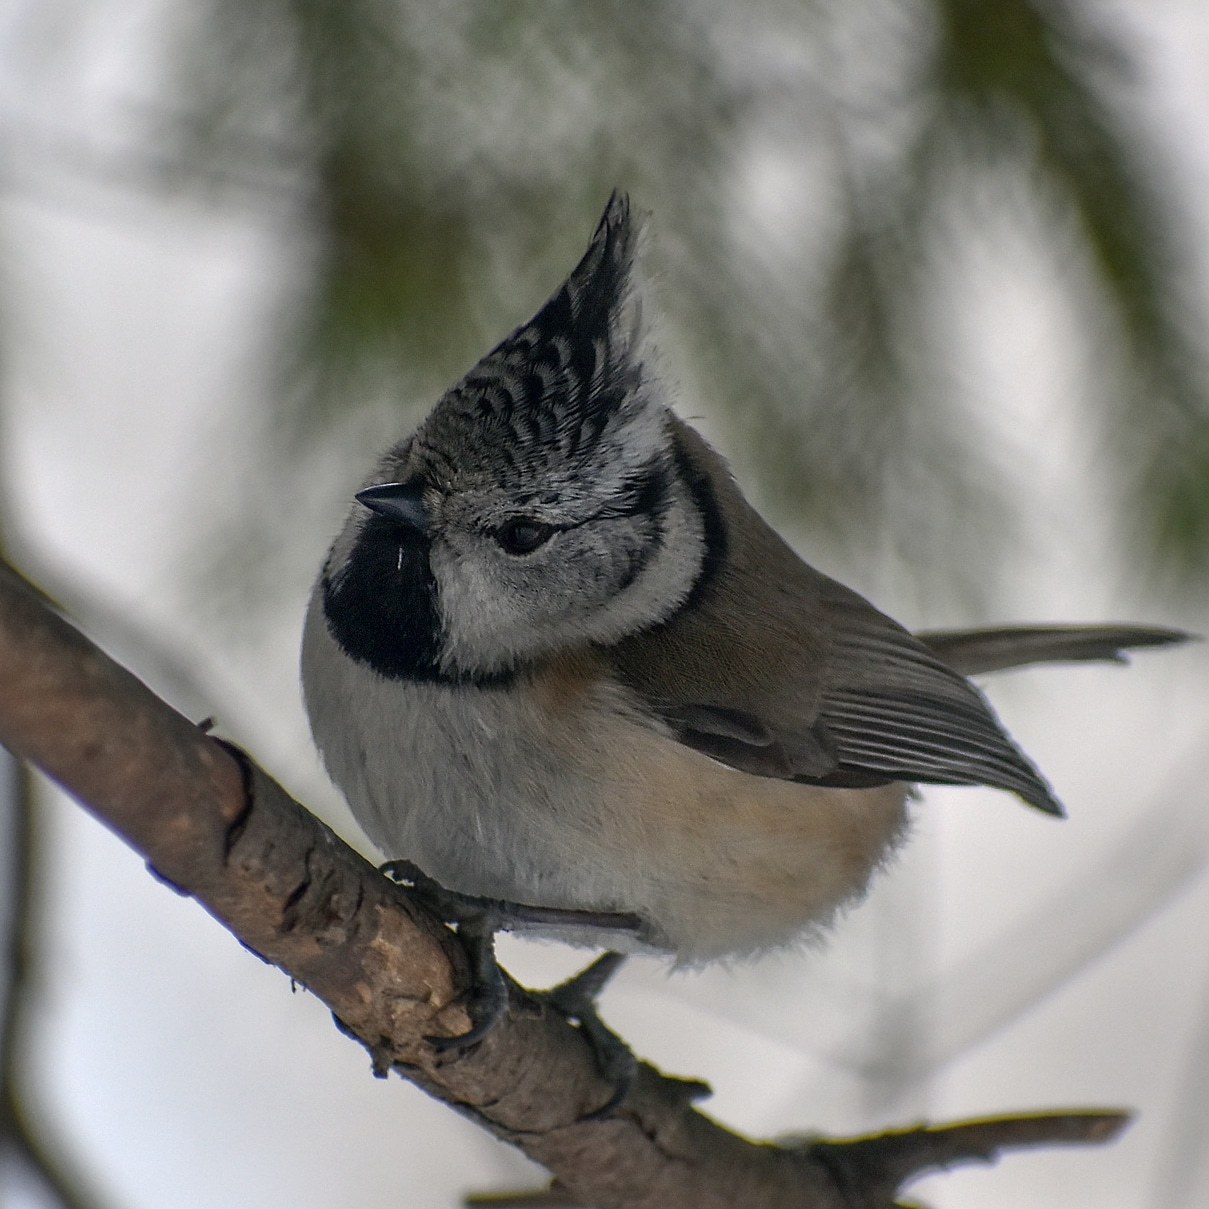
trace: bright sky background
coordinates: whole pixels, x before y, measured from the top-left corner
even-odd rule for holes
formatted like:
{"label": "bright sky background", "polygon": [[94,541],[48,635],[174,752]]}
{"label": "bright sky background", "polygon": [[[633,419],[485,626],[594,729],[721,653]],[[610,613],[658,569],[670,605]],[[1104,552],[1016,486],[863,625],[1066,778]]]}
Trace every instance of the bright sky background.
{"label": "bright sky background", "polygon": [[[668,976],[657,962],[636,962],[607,994],[603,1014],[648,1058],[670,1072],[709,1078],[717,1094],[705,1107],[726,1123],[762,1136],[810,1130],[839,1134],[954,1116],[1061,1106],[1132,1106],[1141,1118],[1114,1150],[1039,1153],[929,1181],[914,1194],[940,1209],[1178,1209],[1209,1205],[1209,924],[1206,649],[1142,656],[1132,669],[1058,669],[1005,678],[990,690],[1007,723],[1057,786],[1072,816],[1060,825],[990,791],[930,790],[918,807],[914,841],[825,950],[781,955],[748,967]],[[298,481],[290,498],[263,502],[305,522],[280,591],[280,623],[268,640],[252,641],[196,605],[182,571],[209,500],[249,470],[234,421],[265,386],[254,333],[302,254],[290,225],[253,212],[183,206],[44,155],[51,134],[67,149],[120,147],[122,104],[139,94],[140,44],[152,6],[82,2],[56,36],[75,47],[50,89],[45,67],[12,58],[3,39],[27,4],[0,3],[0,117],[10,155],[0,182],[5,358],[0,370],[0,471],[23,543],[58,579],[96,602],[94,631],[120,657],[136,654],[122,633],[149,634],[203,685],[202,697],[177,696],[199,716],[215,701],[220,723],[353,842],[367,847],[309,751],[294,665],[305,595],[339,516],[343,485]],[[33,1056],[43,1110],[82,1168],[114,1207],[373,1206],[448,1209],[463,1191],[541,1182],[523,1160],[400,1080],[373,1081],[365,1054],[333,1029],[325,1010],[146,873],[138,859],[69,802],[49,810],[43,1046]],[[1138,619],[1209,631],[1209,608],[1163,604],[1118,559],[1102,526],[1096,459],[1081,439],[1081,349],[1044,264],[1026,249],[1008,249],[974,267],[973,290],[954,311],[969,375],[981,384],[978,420],[1018,467],[1029,500],[1018,577],[998,619]],[[1201,0],[1118,2],[1148,46],[1147,115],[1165,131],[1191,221],[1209,244],[1209,9]],[[524,982],[551,983],[582,961],[582,954],[504,940],[503,960]],[[911,625],[929,622],[855,555],[839,568]],[[517,322],[542,299],[517,299]],[[366,461],[391,432],[367,437]]]}

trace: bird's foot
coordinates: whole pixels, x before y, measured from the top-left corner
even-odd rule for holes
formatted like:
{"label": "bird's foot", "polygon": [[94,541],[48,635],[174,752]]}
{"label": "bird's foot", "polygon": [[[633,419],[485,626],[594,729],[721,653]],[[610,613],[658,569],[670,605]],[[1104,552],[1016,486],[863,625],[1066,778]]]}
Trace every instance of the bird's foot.
{"label": "bird's foot", "polygon": [[[568,927],[577,929],[640,933],[643,924],[637,914],[541,907],[467,894],[446,888],[410,861],[398,860],[385,863],[380,871],[403,886],[445,922],[454,925],[466,951],[473,979],[467,1006],[473,1025],[465,1035],[429,1039],[439,1050],[467,1049],[487,1036],[500,1021],[508,1008],[508,986],[494,954],[494,932],[510,929],[518,925]],[[548,992],[532,992],[536,999],[547,999],[566,1018],[580,1020],[595,1016],[592,1001],[624,958],[617,954],[607,954],[582,973]],[[584,1030],[589,1038],[596,1026],[589,1024]],[[600,1030],[614,1037],[597,1021]]]}
{"label": "bird's foot", "polygon": [[[606,1119],[626,1101],[636,1082],[640,1063],[626,1043],[601,1020],[596,1006],[597,1000],[607,983],[625,960],[625,955],[609,950],[576,975],[548,991],[537,993],[535,997],[552,1008],[577,1027],[590,1046],[599,1074],[614,1090],[604,1104],[586,1115],[585,1120]],[[684,1103],[693,1103],[712,1094],[710,1084],[694,1079],[682,1079],[658,1073],[663,1092]]]}
{"label": "bird's foot", "polygon": [[621,1038],[604,1024],[597,1011],[596,1001],[607,983],[626,960],[623,954],[607,951],[574,976],[546,991],[531,994],[578,1028],[591,1050],[598,1072],[613,1091],[605,1103],[588,1114],[586,1119],[602,1119],[612,1114],[628,1097],[638,1076],[638,1060]]}
{"label": "bird's foot", "polygon": [[472,1023],[467,1032],[453,1036],[431,1036],[424,1039],[440,1052],[462,1052],[481,1042],[498,1026],[507,1011],[509,1000],[507,982],[495,956],[494,935],[502,923],[496,901],[450,890],[428,876],[410,861],[397,860],[381,865],[381,871],[393,881],[404,886],[431,911],[448,924],[454,925],[469,962],[471,982],[464,1005]]}
{"label": "bird's foot", "polygon": [[[466,1004],[472,1027],[464,1034],[426,1038],[440,1052],[463,1052],[487,1037],[500,1022],[509,1008],[509,986],[494,953],[494,933],[518,925],[556,926],[640,933],[643,925],[639,916],[627,913],[540,907],[465,894],[447,889],[409,861],[390,861],[381,869],[391,879],[403,885],[441,919],[455,926],[470,963],[472,982]],[[527,991],[528,999],[541,1006],[548,1006],[578,1029],[590,1048],[599,1073],[613,1090],[605,1104],[586,1115],[588,1120],[608,1117],[626,1100],[636,1081],[639,1065],[630,1048],[600,1019],[595,1001],[626,958],[622,953],[607,951],[573,977],[546,991]],[[662,1076],[665,1085],[681,1100],[692,1102],[712,1094],[707,1083]]]}

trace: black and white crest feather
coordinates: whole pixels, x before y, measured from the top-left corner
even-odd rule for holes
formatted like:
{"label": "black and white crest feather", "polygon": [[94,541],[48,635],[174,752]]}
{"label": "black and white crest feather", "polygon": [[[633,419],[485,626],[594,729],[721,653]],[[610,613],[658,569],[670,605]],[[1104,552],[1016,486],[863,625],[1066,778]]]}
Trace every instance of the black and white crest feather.
{"label": "black and white crest feather", "polygon": [[443,485],[452,485],[484,471],[496,478],[522,477],[540,467],[580,474],[588,464],[610,464],[599,448],[610,432],[643,411],[649,386],[643,362],[641,308],[634,279],[638,228],[625,195],[613,193],[583,257],[560,288],[533,317],[498,344],[445,397],[417,433],[415,447]]}

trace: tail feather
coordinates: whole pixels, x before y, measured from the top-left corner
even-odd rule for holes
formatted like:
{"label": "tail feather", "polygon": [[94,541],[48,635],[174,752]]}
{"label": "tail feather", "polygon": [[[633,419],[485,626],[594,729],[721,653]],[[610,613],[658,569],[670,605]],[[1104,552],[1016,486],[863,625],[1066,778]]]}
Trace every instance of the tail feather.
{"label": "tail feather", "polygon": [[915,636],[940,659],[961,674],[970,676],[1038,663],[1099,661],[1123,664],[1128,662],[1127,650],[1173,645],[1192,640],[1198,636],[1174,629],[1131,625],[1075,626],[1040,626],[918,632]]}

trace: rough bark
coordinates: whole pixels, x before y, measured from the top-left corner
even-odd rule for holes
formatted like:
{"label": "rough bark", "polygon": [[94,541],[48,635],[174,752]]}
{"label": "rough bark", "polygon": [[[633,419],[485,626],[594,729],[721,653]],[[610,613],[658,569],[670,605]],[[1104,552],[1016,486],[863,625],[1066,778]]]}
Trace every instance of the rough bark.
{"label": "rough bark", "polygon": [[661,1209],[728,1207],[818,1209],[884,1209],[911,1177],[961,1162],[990,1160],[1009,1147],[1106,1141],[1118,1133],[1126,1118],[1114,1112],[1065,1113],[914,1129],[849,1142],[820,1140],[790,1147],[750,1142],[723,1129],[687,1104],[678,1087],[644,1064],[634,1089],[619,1109],[602,1121],[590,1115],[611,1096],[579,1031],[512,984],[509,1017],[483,1043],[461,1054],[439,1054],[426,1037],[462,1033],[470,1023],[459,1002],[469,980],[466,959],[454,935],[406,897],[250,761],[202,732],[61,619],[13,570],[0,563],[0,744],[42,769],[141,854],[160,878],[197,901],[244,944],[326,1002],[345,1031],[365,1044],[377,1074],[398,1071],[550,1169],[565,1203]]}

